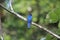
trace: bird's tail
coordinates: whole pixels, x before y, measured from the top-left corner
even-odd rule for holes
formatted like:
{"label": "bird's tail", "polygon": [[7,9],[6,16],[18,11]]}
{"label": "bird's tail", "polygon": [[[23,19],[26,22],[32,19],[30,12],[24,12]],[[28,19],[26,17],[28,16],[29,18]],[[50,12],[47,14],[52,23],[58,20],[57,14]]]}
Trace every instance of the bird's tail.
{"label": "bird's tail", "polygon": [[32,23],[28,23],[27,25],[29,29],[31,25],[31,24]]}

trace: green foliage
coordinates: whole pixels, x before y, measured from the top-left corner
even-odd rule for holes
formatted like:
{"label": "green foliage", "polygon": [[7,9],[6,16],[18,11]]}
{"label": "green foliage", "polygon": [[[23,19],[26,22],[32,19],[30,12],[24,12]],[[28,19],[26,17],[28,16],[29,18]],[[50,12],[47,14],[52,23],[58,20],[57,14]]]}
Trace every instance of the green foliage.
{"label": "green foliage", "polygon": [[48,34],[47,33],[46,40],[51,40],[52,39],[52,35]]}
{"label": "green foliage", "polygon": [[53,35],[47,34],[46,36],[46,40],[58,40],[52,36]]}
{"label": "green foliage", "polygon": [[8,35],[4,35],[4,40],[11,40],[11,37]]}
{"label": "green foliage", "polygon": [[58,28],[60,29],[60,21],[58,24]]}
{"label": "green foliage", "polygon": [[57,15],[59,20],[60,20],[60,5],[55,11],[56,15]]}
{"label": "green foliage", "polygon": [[46,20],[48,20],[49,23],[56,23],[58,20],[58,16],[53,12],[48,14],[47,13]]}
{"label": "green foliage", "polygon": [[60,34],[60,30],[59,28],[56,32],[59,36]]}

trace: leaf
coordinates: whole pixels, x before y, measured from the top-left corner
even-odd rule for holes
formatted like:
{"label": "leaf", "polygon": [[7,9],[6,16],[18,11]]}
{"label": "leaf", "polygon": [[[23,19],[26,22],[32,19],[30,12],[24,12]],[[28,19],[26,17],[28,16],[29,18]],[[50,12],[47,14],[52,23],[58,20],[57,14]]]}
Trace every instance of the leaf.
{"label": "leaf", "polygon": [[11,40],[11,37],[9,35],[5,35],[4,38],[4,40]]}
{"label": "leaf", "polygon": [[49,23],[56,23],[58,20],[58,16],[53,12],[48,14],[47,13],[46,19],[47,19]]}
{"label": "leaf", "polygon": [[60,29],[60,21],[58,24],[58,28]]}
{"label": "leaf", "polygon": [[46,40],[52,40],[52,35],[48,34],[47,33]]}
{"label": "leaf", "polygon": [[60,7],[55,10],[55,14],[57,15],[59,20],[60,20]]}

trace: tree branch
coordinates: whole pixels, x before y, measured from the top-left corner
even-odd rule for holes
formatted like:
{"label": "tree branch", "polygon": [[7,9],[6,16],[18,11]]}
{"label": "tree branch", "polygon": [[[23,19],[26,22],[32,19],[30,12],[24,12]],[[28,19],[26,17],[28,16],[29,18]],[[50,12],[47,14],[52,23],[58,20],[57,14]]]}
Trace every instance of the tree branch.
{"label": "tree branch", "polygon": [[[59,39],[60,39],[60,36],[56,34],[44,27],[43,27],[40,25],[33,22],[32,23],[32,24],[40,28],[41,29],[42,29],[49,33],[55,37]],[[12,14],[16,15],[17,17],[25,21],[27,21],[27,19],[17,13],[13,11],[11,11],[7,9],[1,4],[0,3],[0,7],[4,9]]]}

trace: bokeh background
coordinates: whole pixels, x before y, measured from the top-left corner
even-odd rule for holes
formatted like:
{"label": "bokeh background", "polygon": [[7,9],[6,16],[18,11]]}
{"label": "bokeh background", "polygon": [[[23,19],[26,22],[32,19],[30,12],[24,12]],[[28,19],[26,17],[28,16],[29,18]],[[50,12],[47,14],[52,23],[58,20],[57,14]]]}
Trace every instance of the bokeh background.
{"label": "bokeh background", "polygon": [[[43,26],[44,27],[45,27],[58,35],[60,35],[60,0],[12,0],[12,4],[14,11],[26,18],[27,18],[28,14],[28,10],[27,9],[28,7],[32,7],[33,11],[32,9],[32,14],[33,18],[32,21]],[[20,19],[14,15],[9,13],[10,12],[8,12],[4,10],[5,11],[2,10],[0,11],[3,11],[3,15],[4,15],[2,18],[2,22],[4,34],[4,40],[59,40],[55,37],[54,37],[45,31],[33,25],[32,24],[30,29],[27,28],[27,22],[23,21],[25,20]],[[7,9],[7,4],[9,0],[5,0],[4,4]],[[1,1],[2,0],[0,0],[0,1]]]}

